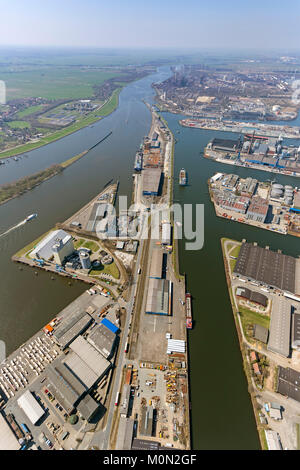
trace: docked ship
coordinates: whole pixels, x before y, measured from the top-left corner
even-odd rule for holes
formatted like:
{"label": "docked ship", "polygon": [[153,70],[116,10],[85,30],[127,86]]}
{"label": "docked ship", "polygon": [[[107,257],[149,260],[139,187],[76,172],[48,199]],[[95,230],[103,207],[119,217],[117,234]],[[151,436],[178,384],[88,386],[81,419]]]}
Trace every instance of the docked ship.
{"label": "docked ship", "polygon": [[134,166],[134,170],[140,172],[142,169],[143,160],[143,156],[141,152],[140,151],[136,153],[135,163]]}
{"label": "docked ship", "polygon": [[187,178],[186,171],[183,167],[180,171],[179,176],[179,185],[181,186],[185,186],[187,183]]}
{"label": "docked ship", "polygon": [[186,319],[186,328],[188,329],[192,329],[193,325],[192,315],[191,296],[191,294],[190,293],[186,293],[185,300]]}

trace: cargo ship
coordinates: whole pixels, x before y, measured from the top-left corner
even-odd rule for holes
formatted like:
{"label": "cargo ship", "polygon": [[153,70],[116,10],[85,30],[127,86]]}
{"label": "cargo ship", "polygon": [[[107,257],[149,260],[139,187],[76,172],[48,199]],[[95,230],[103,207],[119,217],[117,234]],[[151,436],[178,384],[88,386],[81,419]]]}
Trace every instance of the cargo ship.
{"label": "cargo ship", "polygon": [[190,293],[186,293],[185,300],[186,318],[186,328],[188,329],[192,329],[193,325],[192,315],[191,296],[191,294]]}
{"label": "cargo ship", "polygon": [[140,172],[142,169],[143,160],[143,156],[141,152],[137,152],[136,155],[134,167],[134,170]]}
{"label": "cargo ship", "polygon": [[186,171],[183,167],[180,171],[179,176],[179,185],[181,186],[185,186],[187,183],[187,178]]}

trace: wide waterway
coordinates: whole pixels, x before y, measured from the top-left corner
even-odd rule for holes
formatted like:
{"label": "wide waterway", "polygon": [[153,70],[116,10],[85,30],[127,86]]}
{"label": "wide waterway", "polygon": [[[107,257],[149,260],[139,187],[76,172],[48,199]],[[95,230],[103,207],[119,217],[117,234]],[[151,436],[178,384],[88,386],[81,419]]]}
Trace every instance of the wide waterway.
{"label": "wide waterway", "polygon": [[[40,149],[30,152],[28,158],[0,167],[0,183],[13,180],[61,161],[88,148],[112,130],[113,134],[91,152],[62,173],[26,194],[0,207],[0,234],[12,227],[34,211],[40,215],[32,222],[19,227],[0,239],[0,338],[7,343],[7,353],[11,352],[52,318],[61,309],[85,290],[86,286],[78,281],[70,281],[56,276],[53,281],[50,274],[27,268],[11,262],[10,258],[14,253],[49,229],[58,221],[63,221],[99,192],[107,181],[114,177],[120,180],[120,193],[131,198],[133,165],[135,154],[143,136],[148,133],[151,122],[151,115],[141,100],[150,100],[153,95],[151,83],[166,78],[170,72],[165,68],[154,74],[130,85],[121,92],[119,107],[114,113],[96,124]],[[195,329],[189,334],[191,382],[193,449],[253,449],[260,448],[246,380],[242,367],[242,361],[226,285],[220,243],[221,236],[258,241],[275,249],[280,248],[291,254],[298,255],[299,240],[216,218],[208,195],[207,180],[215,171],[234,172],[244,176],[251,175],[263,179],[271,178],[272,174],[224,165],[207,160],[200,154],[206,144],[213,136],[226,134],[180,127],[178,123],[179,116],[163,113],[179,142],[175,145],[175,201],[205,204],[205,246],[200,252],[184,251],[184,245],[180,244],[180,270],[187,273],[188,287],[194,297],[193,306]],[[181,167],[188,169],[189,187],[179,189],[176,178]],[[293,178],[276,176],[276,180],[286,183],[297,184]]]}

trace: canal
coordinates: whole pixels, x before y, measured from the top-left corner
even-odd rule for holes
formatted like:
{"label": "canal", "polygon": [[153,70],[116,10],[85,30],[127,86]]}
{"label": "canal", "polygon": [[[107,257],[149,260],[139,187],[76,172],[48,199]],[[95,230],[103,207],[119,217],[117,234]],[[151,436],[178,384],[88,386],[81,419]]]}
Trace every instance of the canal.
{"label": "canal", "polygon": [[[26,340],[83,291],[87,288],[78,281],[70,281],[57,276],[51,281],[51,275],[39,271],[36,275],[34,270],[12,263],[10,259],[15,252],[54,226],[56,222],[64,220],[98,193],[112,177],[120,180],[119,194],[126,195],[131,199],[133,165],[136,151],[140,144],[142,137],[148,133],[152,117],[141,99],[151,100],[153,96],[151,82],[165,79],[170,73],[169,69],[163,67],[155,74],[129,85],[121,92],[119,107],[108,117],[89,127],[45,147],[31,152],[17,162],[12,162],[0,168],[0,183],[11,181],[64,160],[90,147],[110,131],[112,135],[88,154],[62,173],[19,198],[15,199],[0,207],[0,234],[17,224],[31,213],[38,212],[37,219],[13,230],[7,235],[0,238],[0,338],[6,342],[8,354]],[[175,147],[175,168],[174,199],[179,203],[205,204],[205,241],[203,249],[197,252],[184,250],[184,239],[180,245],[180,267],[187,275],[188,289],[192,292],[195,327],[189,335],[191,382],[193,449],[258,449],[259,445],[247,384],[242,367],[242,361],[226,285],[220,242],[222,236],[238,239],[244,238],[295,255],[299,254],[299,241],[289,236],[280,235],[216,218],[207,190],[207,179],[217,171],[230,172],[234,168],[203,159],[203,147],[217,133],[180,127],[178,123],[179,116],[163,113],[178,142]],[[180,189],[176,180],[181,166],[188,170],[189,186]],[[259,171],[251,171],[252,176],[262,179],[272,179],[272,174]],[[297,185],[298,179],[276,176],[276,181]],[[250,174],[246,169],[236,167],[234,171],[242,176]]]}

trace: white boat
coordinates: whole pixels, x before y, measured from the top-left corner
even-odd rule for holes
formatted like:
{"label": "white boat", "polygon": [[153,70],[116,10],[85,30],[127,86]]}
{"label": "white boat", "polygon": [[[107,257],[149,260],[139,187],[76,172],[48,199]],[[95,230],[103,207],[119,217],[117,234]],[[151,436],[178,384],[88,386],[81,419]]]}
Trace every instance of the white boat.
{"label": "white boat", "polygon": [[25,221],[26,219],[26,223],[27,222],[37,217],[37,215],[39,214],[36,213],[32,214],[26,217]]}

